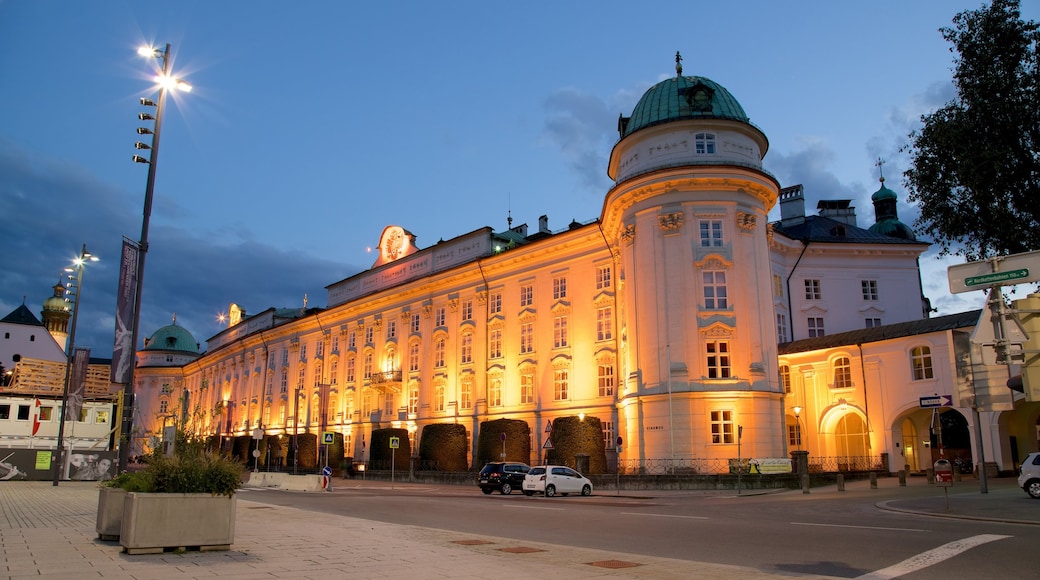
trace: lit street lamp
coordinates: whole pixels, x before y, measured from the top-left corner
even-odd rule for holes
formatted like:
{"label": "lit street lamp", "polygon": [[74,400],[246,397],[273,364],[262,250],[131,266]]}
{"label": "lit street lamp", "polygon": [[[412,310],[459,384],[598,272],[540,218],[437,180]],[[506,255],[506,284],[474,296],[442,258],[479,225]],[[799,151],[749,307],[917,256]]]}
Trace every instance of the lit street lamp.
{"label": "lit street lamp", "polygon": [[89,261],[98,261],[99,259],[88,251],[84,243],[79,257],[74,260],[73,266],[65,269],[70,280],[75,280],[66,284],[66,300],[71,302],[72,313],[71,324],[66,353],[66,366],[62,397],[57,444],[54,462],[52,469],[54,486],[59,485],[62,468],[66,461],[64,450],[64,432],[65,424],[68,419],[68,403],[75,349],[75,339],[80,301],[82,294],[82,285],[84,266]]}
{"label": "lit street lamp", "polygon": [[800,424],[800,413],[803,407],[799,406],[795,406],[793,409],[794,414],[796,418],[796,427],[795,431],[796,441],[797,450],[800,450],[801,444],[802,434]]}
{"label": "lit street lamp", "polygon": [[171,77],[169,68],[172,60],[171,45],[167,43],[164,50],[147,47],[140,48],[137,53],[145,57],[162,59],[161,73],[154,78],[159,85],[159,94],[157,102],[147,98],[140,98],[140,105],[148,107],[155,107],[155,114],[141,113],[137,117],[142,121],[154,121],[154,128],[141,127],[137,129],[138,135],[153,135],[150,144],[139,141],[135,143],[135,149],[142,151],[150,151],[150,156],[132,155],[133,162],[149,164],[146,186],[141,237],[138,246],[136,270],[136,291],[134,295],[133,318],[131,334],[130,351],[123,355],[131,357],[128,375],[129,379],[124,388],[124,408],[120,433],[118,470],[125,471],[132,446],[134,398],[134,376],[141,310],[145,262],[148,246],[148,235],[158,157],[163,114],[169,90],[190,92],[191,85],[181,80]]}

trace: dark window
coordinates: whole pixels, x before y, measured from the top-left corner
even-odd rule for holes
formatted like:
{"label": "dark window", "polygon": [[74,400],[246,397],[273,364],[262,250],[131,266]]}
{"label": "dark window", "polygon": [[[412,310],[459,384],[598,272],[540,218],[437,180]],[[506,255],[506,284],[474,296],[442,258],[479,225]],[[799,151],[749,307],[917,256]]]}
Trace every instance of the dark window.
{"label": "dark window", "polygon": [[10,418],[10,404],[4,404],[0,406],[0,420],[6,420]]}
{"label": "dark window", "polygon": [[23,421],[27,421],[29,419],[30,407],[29,405],[19,405],[18,407],[17,420]]}

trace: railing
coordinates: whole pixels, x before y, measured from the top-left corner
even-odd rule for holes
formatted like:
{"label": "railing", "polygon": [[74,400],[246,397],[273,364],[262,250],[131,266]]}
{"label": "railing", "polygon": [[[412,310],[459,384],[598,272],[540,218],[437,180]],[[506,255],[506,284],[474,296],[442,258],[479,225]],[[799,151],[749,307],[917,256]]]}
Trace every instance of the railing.
{"label": "railing", "polygon": [[[620,475],[691,475],[695,474],[708,475],[718,475],[742,473],[748,473],[748,458],[743,458],[739,464],[735,458],[721,458],[709,459],[687,458],[685,459],[642,459],[622,460],[618,466]],[[809,456],[808,461],[810,473],[833,473],[882,471],[886,469],[880,456],[859,456],[819,457]]]}
{"label": "railing", "polygon": [[810,473],[835,473],[858,472],[881,471],[886,469],[880,456],[810,456],[808,458],[808,466]]}
{"label": "railing", "polygon": [[388,383],[400,383],[402,380],[402,372],[398,370],[394,371],[376,372],[371,374],[370,379],[372,385]]}

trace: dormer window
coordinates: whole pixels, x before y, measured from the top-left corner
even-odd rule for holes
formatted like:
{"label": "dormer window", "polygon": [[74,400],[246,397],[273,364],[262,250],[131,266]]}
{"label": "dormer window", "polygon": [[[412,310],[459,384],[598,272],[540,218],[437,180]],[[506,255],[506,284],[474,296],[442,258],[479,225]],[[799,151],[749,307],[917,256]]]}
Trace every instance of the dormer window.
{"label": "dormer window", "polygon": [[695,133],[695,153],[700,155],[705,154],[715,154],[716,150],[715,144],[716,140],[714,133]]}

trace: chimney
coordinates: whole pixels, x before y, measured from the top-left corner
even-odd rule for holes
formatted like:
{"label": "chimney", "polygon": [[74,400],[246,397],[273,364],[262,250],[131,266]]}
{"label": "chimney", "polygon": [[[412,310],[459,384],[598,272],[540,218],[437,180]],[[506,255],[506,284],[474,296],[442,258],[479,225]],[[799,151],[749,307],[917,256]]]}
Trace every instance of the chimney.
{"label": "chimney", "polygon": [[548,226],[548,219],[547,215],[541,215],[538,220],[538,233],[551,233]]}
{"label": "chimney", "polygon": [[817,207],[819,216],[829,218],[851,226],[857,226],[856,221],[855,208],[850,206],[852,200],[820,200]]}
{"label": "chimney", "polygon": [[779,195],[781,214],[781,226],[787,226],[796,225],[804,222],[805,215],[804,196],[804,189],[802,184],[798,184],[790,187],[782,188]]}

